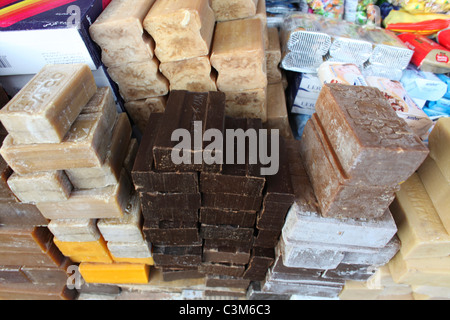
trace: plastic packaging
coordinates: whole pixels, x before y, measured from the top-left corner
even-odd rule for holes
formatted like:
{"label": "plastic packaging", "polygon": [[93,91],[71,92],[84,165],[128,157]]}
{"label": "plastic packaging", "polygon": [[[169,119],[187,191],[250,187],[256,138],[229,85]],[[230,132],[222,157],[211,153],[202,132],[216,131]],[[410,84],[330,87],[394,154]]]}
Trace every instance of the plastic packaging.
{"label": "plastic packaging", "polygon": [[333,83],[339,83],[348,85],[367,86],[367,84],[358,66],[354,64],[338,62],[327,61],[319,67],[318,75],[320,80],[322,84]]}
{"label": "plastic packaging", "polygon": [[450,2],[447,0],[390,0],[389,2],[404,9],[404,10],[414,14],[415,13],[444,13],[450,10]]}
{"label": "plastic packaging", "polygon": [[430,101],[437,101],[441,99],[447,93],[448,85],[439,79],[436,75],[432,73],[419,70],[413,66],[409,66],[403,73],[403,76],[401,82],[405,89],[412,98],[415,98]]}

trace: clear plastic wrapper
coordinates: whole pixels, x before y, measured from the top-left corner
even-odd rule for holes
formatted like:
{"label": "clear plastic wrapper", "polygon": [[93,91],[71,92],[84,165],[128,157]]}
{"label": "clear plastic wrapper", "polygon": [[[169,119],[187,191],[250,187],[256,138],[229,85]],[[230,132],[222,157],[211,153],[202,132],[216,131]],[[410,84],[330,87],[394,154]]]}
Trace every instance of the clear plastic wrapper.
{"label": "clear plastic wrapper", "polygon": [[308,9],[309,13],[313,13],[318,15],[331,18],[342,19],[344,15],[344,0],[304,0],[308,6],[309,10]]}
{"label": "clear plastic wrapper", "polygon": [[445,13],[450,11],[450,1],[446,0],[389,0],[387,1],[396,6],[399,6],[405,10],[411,13],[417,14],[418,13]]}
{"label": "clear plastic wrapper", "polygon": [[313,56],[306,54],[293,52],[285,51],[282,58],[281,65],[283,69],[297,72],[310,73],[317,73],[319,66],[324,62],[326,58],[321,56]]}
{"label": "clear plastic wrapper", "polygon": [[398,81],[402,78],[403,72],[403,70],[391,67],[387,67],[382,65],[375,65],[370,63],[366,63],[362,69],[362,72],[364,76],[374,76],[379,77],[386,78],[390,80]]}

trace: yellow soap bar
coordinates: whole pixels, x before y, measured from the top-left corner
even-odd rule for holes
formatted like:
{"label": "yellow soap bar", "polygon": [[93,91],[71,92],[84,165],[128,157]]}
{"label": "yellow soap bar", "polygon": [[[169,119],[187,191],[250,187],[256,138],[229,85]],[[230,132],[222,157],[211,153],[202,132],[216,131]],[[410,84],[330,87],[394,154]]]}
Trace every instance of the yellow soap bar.
{"label": "yellow soap bar", "polygon": [[0,120],[10,135],[17,144],[50,143],[60,143],[80,113],[82,109],[95,93],[97,89],[93,75],[89,67],[83,63],[74,65],[46,65],[0,112]]}
{"label": "yellow soap bar", "polygon": [[114,263],[110,264],[84,263],[80,263],[79,270],[84,280],[88,283],[117,284],[147,284],[149,281],[150,266],[143,264]]}
{"label": "yellow soap bar", "polygon": [[442,172],[447,181],[450,183],[450,123],[450,118],[440,118],[437,123],[429,137],[429,141],[430,155],[436,162],[438,166]]}
{"label": "yellow soap bar", "polygon": [[211,9],[209,0],[158,0],[152,7],[144,21],[144,27],[154,39],[156,44],[155,53],[160,62],[178,61],[208,55],[214,30],[215,22],[215,18],[213,10]]}
{"label": "yellow soap bar", "polygon": [[450,273],[448,272],[450,269],[450,257],[422,259],[405,259],[400,251],[389,263],[389,266],[393,280],[398,283],[408,284],[412,286],[426,285],[433,286],[450,286]]}
{"label": "yellow soap bar", "polygon": [[436,210],[446,230],[450,235],[450,184],[445,178],[436,163],[432,158],[428,157],[419,169],[418,173],[420,176],[424,186],[433,203]]}
{"label": "yellow soap bar", "polygon": [[[256,15],[257,10],[258,0],[212,0],[212,8],[215,14],[217,21],[224,21],[233,20],[251,17]],[[258,2],[265,2],[265,0],[261,0]]]}
{"label": "yellow soap bar", "polygon": [[217,23],[211,56],[211,64],[218,71],[217,85],[218,89],[223,92],[249,90],[267,87],[266,61],[262,25],[260,19],[244,19]]}
{"label": "yellow soap bar", "polygon": [[402,243],[401,251],[405,259],[415,259],[445,257],[450,255],[450,236],[445,229],[424,186],[418,174],[414,174],[406,182],[401,185],[401,190],[397,193],[397,197],[391,206],[391,210],[398,227],[398,236]]}
{"label": "yellow soap bar", "polygon": [[101,236],[98,241],[84,242],[64,242],[54,238],[54,244],[58,247],[62,254],[70,258],[75,262],[113,262],[111,257],[105,241]]}
{"label": "yellow soap bar", "polygon": [[113,255],[111,255],[114,262],[121,263],[141,264],[152,266],[154,265],[154,261],[153,257],[143,258],[120,258],[116,257]]}

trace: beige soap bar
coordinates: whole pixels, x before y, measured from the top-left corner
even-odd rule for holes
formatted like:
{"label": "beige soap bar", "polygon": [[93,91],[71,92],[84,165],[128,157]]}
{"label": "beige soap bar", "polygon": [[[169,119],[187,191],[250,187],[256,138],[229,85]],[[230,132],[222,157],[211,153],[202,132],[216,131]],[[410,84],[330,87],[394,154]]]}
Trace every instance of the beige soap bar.
{"label": "beige soap bar", "polygon": [[51,220],[56,219],[90,219],[113,218],[121,218],[125,213],[129,200],[132,187],[131,180],[123,169],[119,183],[116,185],[98,189],[80,190],[74,190],[68,200],[63,202],[37,203],[36,205],[44,217]]}
{"label": "beige soap bar", "polygon": [[217,23],[215,32],[211,57],[211,64],[218,71],[217,85],[218,89],[223,92],[249,90],[263,88],[267,87],[266,60],[262,26],[259,19],[244,19]]}
{"label": "beige soap bar", "polygon": [[268,31],[269,44],[266,49],[267,69],[267,76],[269,84],[280,82],[282,79],[282,74],[279,65],[281,61],[281,49],[280,44],[279,33],[277,28],[269,28]]}
{"label": "beige soap bar", "polygon": [[84,64],[74,65],[47,65],[0,111],[0,120],[10,135],[17,144],[50,143],[57,143],[61,142],[80,113],[82,109],[95,93],[97,89],[92,72],[88,66]]}
{"label": "beige soap bar", "polygon": [[151,250],[148,242],[143,240],[138,242],[115,242],[111,241],[107,243],[108,248],[110,252],[114,257],[119,258],[131,258],[138,259],[151,258],[152,256]]}
{"label": "beige soap bar", "polygon": [[19,200],[24,203],[50,202],[59,201],[64,201],[68,199],[73,188],[71,183],[64,171],[41,172],[33,173],[24,175],[12,174],[8,180],[8,184],[10,188]]}
{"label": "beige soap bar", "polygon": [[167,94],[169,90],[169,84],[166,78],[159,72],[159,62],[155,57],[153,59],[141,62],[134,62],[119,66],[118,67],[108,68],[108,72],[112,79],[114,81],[118,84],[120,93],[126,102],[144,99],[157,96],[163,96]]}
{"label": "beige soap bar", "polygon": [[240,91],[233,91],[225,92],[226,100],[226,107],[225,111],[227,116],[237,118],[254,118],[261,119],[265,123],[267,120],[267,92],[266,88],[261,88],[263,89],[259,89]]}
{"label": "beige soap bar", "polygon": [[0,153],[11,168],[17,173],[22,175],[39,171],[46,171],[63,170],[73,168],[98,167],[102,165],[106,157],[108,142],[111,138],[112,132],[117,115],[117,112],[113,96],[110,88],[100,88],[83,110],[61,143],[44,143],[24,145],[16,143],[10,134],[5,140],[2,147]]}
{"label": "beige soap bar", "polygon": [[426,285],[435,286],[450,286],[450,273],[447,271],[450,270],[450,257],[419,259],[405,259],[401,253],[399,253],[389,262],[389,266],[393,280],[398,283],[408,284],[412,286]]}
{"label": "beige soap bar", "polygon": [[128,148],[131,139],[132,131],[130,122],[126,113],[120,114],[116,124],[108,147],[106,159],[104,163],[101,167],[83,168],[78,168],[66,170],[67,175],[75,188],[78,189],[90,189],[101,188],[117,184],[119,181],[121,171],[124,160],[127,154]]}
{"label": "beige soap bar", "polygon": [[144,27],[154,39],[156,44],[155,53],[157,57],[161,62],[165,62],[183,60],[201,56],[205,56],[209,54],[215,23],[214,13],[210,6],[210,0],[158,0],[153,6],[144,21]]}
{"label": "beige soap bar", "polygon": [[142,133],[144,132],[149,118],[151,113],[164,113],[167,101],[167,96],[161,96],[157,97],[152,97],[145,99],[140,100],[132,101],[125,103],[125,108],[127,112],[130,116],[132,120],[136,125]]}
{"label": "beige soap bar", "polygon": [[105,9],[91,26],[89,30],[92,38],[102,49],[102,61],[108,67],[119,66],[131,62],[138,62],[152,59],[154,51],[154,43],[150,36],[143,30],[143,20],[152,6],[155,0],[113,0]]}
{"label": "beige soap bar", "polygon": [[217,89],[214,76],[213,77],[209,56],[203,56],[185,60],[161,63],[160,66],[160,70],[169,81],[170,85],[170,90],[185,90],[193,92],[202,92],[217,91]]}
{"label": "beige soap bar", "polygon": [[122,218],[114,219],[100,219],[97,223],[98,228],[106,241],[121,242],[140,242],[144,241],[143,233],[142,231],[143,221],[140,198],[138,194],[135,194],[131,199]]}
{"label": "beige soap bar", "polygon": [[419,169],[418,173],[427,192],[448,234],[450,234],[450,184],[443,175],[436,163],[432,158],[428,157]]}
{"label": "beige soap bar", "polygon": [[[212,0],[212,8],[214,12],[217,21],[224,21],[240,19],[251,17],[256,15],[257,9],[258,4],[258,0]],[[265,2],[265,0],[260,0],[259,2]]]}
{"label": "beige soap bar", "polygon": [[256,13],[254,17],[250,17],[250,19],[255,18],[260,20],[262,24],[263,33],[263,37],[266,50],[269,46],[269,34],[267,22],[267,20],[266,1],[258,1],[257,9]]}
{"label": "beige soap bar", "polygon": [[48,228],[57,239],[63,242],[91,242],[98,241],[101,236],[96,224],[97,220],[93,219],[62,219],[58,220],[53,220],[48,224]]}
{"label": "beige soap bar", "polygon": [[445,229],[421,180],[418,174],[414,174],[406,182],[401,185],[401,190],[397,193],[397,197],[391,207],[391,210],[398,227],[398,236],[402,242],[402,246],[400,250],[405,259],[423,259],[445,257],[450,255],[450,236]]}
{"label": "beige soap bar", "polygon": [[290,126],[286,102],[285,92],[282,83],[278,82],[277,84],[269,84],[267,91],[267,129],[276,129],[280,130],[280,135],[287,139],[293,139],[293,134]]}
{"label": "beige soap bar", "polygon": [[447,181],[450,183],[450,147],[449,149],[450,141],[450,118],[440,118],[434,128],[429,137],[429,141],[430,155],[436,162],[438,166],[442,172]]}

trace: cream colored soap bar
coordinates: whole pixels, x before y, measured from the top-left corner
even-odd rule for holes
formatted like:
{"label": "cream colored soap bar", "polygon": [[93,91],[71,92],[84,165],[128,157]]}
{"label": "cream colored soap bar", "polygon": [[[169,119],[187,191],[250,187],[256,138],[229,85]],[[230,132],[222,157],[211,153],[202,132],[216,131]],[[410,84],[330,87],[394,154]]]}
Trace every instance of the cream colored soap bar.
{"label": "cream colored soap bar", "polygon": [[8,184],[10,188],[19,200],[24,203],[48,202],[59,201],[64,201],[68,199],[72,191],[73,187],[66,174],[62,171],[53,171],[49,172],[40,172],[23,175],[19,175],[14,172],[8,180]]}
{"label": "cream colored soap bar", "polygon": [[448,234],[450,234],[450,184],[445,178],[436,163],[433,159],[429,157],[425,161],[419,169],[418,173],[429,196],[432,201],[435,208]]}
{"label": "cream colored soap bar", "polygon": [[402,246],[400,250],[405,259],[424,259],[450,256],[450,236],[445,229],[419,176],[415,174],[401,185],[401,190],[397,193],[397,197],[391,207],[391,210],[398,227],[398,236],[402,242]]}
{"label": "cream colored soap bar", "polygon": [[116,67],[108,68],[108,72],[112,79],[118,84],[120,93],[126,102],[144,99],[157,96],[163,96],[167,94],[169,90],[169,84],[166,78],[159,72],[159,61],[155,58],[147,61],[129,63]]}
{"label": "cream colored soap bar", "polygon": [[211,64],[218,71],[217,85],[218,89],[223,92],[249,90],[263,88],[267,87],[266,61],[262,26],[259,19],[244,19],[217,23],[215,32],[211,57]]}
{"label": "cream colored soap bar", "polygon": [[67,175],[75,188],[78,189],[90,189],[101,188],[117,184],[119,181],[121,169],[128,150],[128,146],[132,135],[132,130],[130,122],[126,113],[121,113],[113,131],[112,138],[109,145],[105,162],[101,167],[85,168],[78,168],[66,170]]}
{"label": "cream colored soap bar", "polygon": [[63,219],[59,220],[53,220],[48,224],[48,228],[57,239],[63,242],[91,242],[98,241],[101,236],[96,224],[97,220],[91,219]]}
{"label": "cream colored soap bar", "polygon": [[293,139],[293,134],[290,126],[286,103],[285,91],[281,82],[276,83],[278,84],[269,84],[267,91],[267,129],[277,129],[280,131],[280,135],[287,139]]}
{"label": "cream colored soap bar", "polygon": [[403,255],[399,253],[389,262],[389,266],[394,282],[408,284],[414,286],[422,285],[437,286],[450,286],[450,273],[447,271],[450,270],[450,257],[423,259],[405,259]]}
{"label": "cream colored soap bar", "polygon": [[120,181],[117,185],[111,186],[105,188],[84,190],[74,190],[70,196],[69,200],[61,202],[39,203],[36,204],[37,208],[41,211],[42,215],[48,219],[90,219],[113,218],[121,218],[125,213],[129,200],[132,186],[130,179],[124,170],[122,171]]}
{"label": "cream colored soap bar", "polygon": [[144,21],[144,26],[156,42],[155,54],[161,62],[165,62],[183,60],[201,56],[205,56],[209,54],[212,37],[214,32],[215,20],[214,13],[211,8],[209,0],[158,0],[153,6]]}
{"label": "cream colored soap bar", "polygon": [[[212,8],[215,14],[217,21],[224,21],[233,20],[251,17],[256,15],[257,10],[258,0],[212,0]],[[260,0],[259,2],[265,2],[264,0]]]}
{"label": "cream colored soap bar", "polygon": [[149,60],[153,58],[154,48],[154,42],[146,33],[143,28],[143,20],[152,6],[155,0],[114,0],[109,4],[92,25],[89,30],[92,38],[102,49],[102,60],[107,67],[117,66],[131,62],[135,62]]}
{"label": "cream colored soap bar", "polygon": [[282,80],[282,74],[279,65],[281,61],[281,51],[279,35],[277,28],[269,28],[268,32],[269,36],[269,45],[266,50],[267,68],[267,72],[268,82],[271,84],[279,82]]}
{"label": "cream colored soap bar", "polygon": [[430,155],[436,162],[442,173],[448,182],[450,183],[450,147],[449,149],[450,141],[450,118],[440,118],[434,128],[429,137],[429,141]]}
{"label": "cream colored soap bar", "polygon": [[92,72],[88,66],[83,64],[74,65],[47,65],[0,111],[0,120],[16,144],[51,143],[58,143],[62,141],[83,108],[95,93],[97,89]]}
{"label": "cream colored soap bar", "polygon": [[44,143],[24,145],[16,143],[11,135],[7,136],[0,151],[1,154],[10,167],[17,173],[23,175],[40,171],[46,171],[63,170],[72,168],[97,167],[102,165],[106,157],[108,142],[111,139],[112,131],[117,114],[116,108],[110,88],[100,88],[79,116],[61,143]]}
{"label": "cream colored soap bar", "polygon": [[144,240],[138,242],[115,242],[111,241],[107,243],[109,251],[114,257],[121,258],[126,258],[143,259],[152,257],[151,251],[148,243]]}
{"label": "cream colored soap bar", "polygon": [[152,97],[145,99],[140,100],[132,101],[125,103],[125,108],[127,112],[130,116],[132,120],[136,125],[142,133],[144,132],[149,118],[151,113],[164,113],[167,101],[167,96],[160,96],[158,97]]}
{"label": "cream colored soap bar", "polygon": [[106,241],[119,242],[140,242],[144,241],[143,233],[142,231],[143,219],[141,211],[141,207],[140,198],[138,194],[132,196],[123,217],[118,219],[100,219],[97,223],[98,228]]}
{"label": "cream colored soap bar", "polygon": [[261,119],[265,123],[267,120],[267,92],[266,88],[261,88],[263,89],[259,89],[240,91],[233,91],[225,92],[226,100],[226,107],[225,111],[227,116],[237,118],[254,118]]}
{"label": "cream colored soap bar", "polygon": [[212,75],[212,70],[209,58],[209,56],[203,56],[185,60],[161,63],[160,65],[160,69],[164,76],[169,80],[170,86],[170,90],[185,90],[193,92],[201,92],[218,91],[215,83],[215,79]]}

